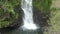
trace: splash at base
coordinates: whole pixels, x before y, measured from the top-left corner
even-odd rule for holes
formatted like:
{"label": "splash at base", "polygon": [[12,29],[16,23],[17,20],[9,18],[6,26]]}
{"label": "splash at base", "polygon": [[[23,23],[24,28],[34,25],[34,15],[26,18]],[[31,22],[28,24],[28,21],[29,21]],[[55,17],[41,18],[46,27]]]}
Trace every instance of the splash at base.
{"label": "splash at base", "polygon": [[25,30],[35,30],[39,27],[36,26],[36,24],[34,24],[33,20],[33,16],[32,7],[33,9],[32,4],[32,0],[22,0],[21,7],[24,12],[23,23],[22,29]]}

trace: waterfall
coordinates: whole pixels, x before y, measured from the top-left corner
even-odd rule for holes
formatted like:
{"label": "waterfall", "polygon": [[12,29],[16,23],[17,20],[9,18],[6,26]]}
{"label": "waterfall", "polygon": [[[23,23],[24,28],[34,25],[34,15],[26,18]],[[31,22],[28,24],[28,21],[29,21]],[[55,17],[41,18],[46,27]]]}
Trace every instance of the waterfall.
{"label": "waterfall", "polygon": [[32,4],[32,0],[22,0],[21,5],[21,7],[24,12],[23,23],[23,27],[22,25],[23,30],[27,29],[28,30],[36,30],[37,28],[36,23],[35,25],[33,20],[33,16],[32,7],[33,9]]}

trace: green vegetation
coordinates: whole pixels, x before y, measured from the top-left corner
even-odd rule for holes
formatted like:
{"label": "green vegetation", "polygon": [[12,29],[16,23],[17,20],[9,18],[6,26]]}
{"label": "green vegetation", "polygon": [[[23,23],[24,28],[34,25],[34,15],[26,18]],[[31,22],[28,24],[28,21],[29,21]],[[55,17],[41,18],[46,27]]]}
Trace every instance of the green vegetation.
{"label": "green vegetation", "polygon": [[52,0],[33,0],[33,6],[36,7],[42,11],[40,12],[45,12],[50,10],[50,5],[51,7]]}
{"label": "green vegetation", "polygon": [[[57,33],[57,34],[60,32],[60,4],[58,3],[58,0],[33,0],[33,5],[34,5],[34,7],[36,7],[41,10],[41,12],[46,13],[48,11],[50,12],[50,17],[49,18],[50,20],[48,20],[49,21],[49,25],[52,25],[48,28],[48,32],[45,32],[45,34],[53,34],[53,33]],[[57,3],[58,3],[58,4]],[[59,6],[58,6],[59,5]]]}
{"label": "green vegetation", "polygon": [[14,19],[15,19],[19,16],[16,16],[19,14],[14,11],[15,6],[17,6],[20,2],[20,0],[0,0],[0,28],[6,27],[13,23]]}
{"label": "green vegetation", "polygon": [[[49,16],[50,21],[49,19],[49,23],[51,26],[49,28],[47,33],[46,34],[49,32],[54,31],[59,31],[60,33],[60,8],[57,8],[52,1],[53,0],[33,0],[33,6],[39,9],[39,11],[40,9],[42,13],[50,12],[50,18]],[[0,0],[0,28],[6,27],[11,24],[12,24],[13,20],[15,19],[18,14],[18,13],[15,12],[14,9],[20,2],[22,0]],[[7,22],[6,17],[10,15],[11,12],[12,14],[12,15],[9,19]],[[52,6],[53,6],[53,7],[52,8]]]}

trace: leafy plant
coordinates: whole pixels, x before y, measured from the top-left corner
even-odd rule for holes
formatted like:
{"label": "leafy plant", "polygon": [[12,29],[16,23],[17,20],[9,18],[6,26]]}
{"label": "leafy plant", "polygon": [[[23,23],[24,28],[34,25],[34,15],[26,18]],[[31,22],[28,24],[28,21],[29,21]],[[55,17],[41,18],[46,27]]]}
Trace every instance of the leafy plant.
{"label": "leafy plant", "polygon": [[19,14],[14,11],[15,6],[17,6],[20,2],[20,0],[0,0],[0,28],[6,27],[13,23],[14,19],[18,18],[17,14],[18,15]]}

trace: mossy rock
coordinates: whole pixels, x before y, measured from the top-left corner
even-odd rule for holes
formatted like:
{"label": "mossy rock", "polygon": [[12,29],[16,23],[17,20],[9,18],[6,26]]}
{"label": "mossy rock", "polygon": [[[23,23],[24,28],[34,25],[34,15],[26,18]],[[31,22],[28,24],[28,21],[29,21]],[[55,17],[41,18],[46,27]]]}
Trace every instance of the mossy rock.
{"label": "mossy rock", "polygon": [[20,0],[0,0],[0,28],[7,27],[11,24],[12,24],[15,19],[18,19],[18,12],[17,14],[14,10],[15,6],[18,6],[16,5],[20,4]]}
{"label": "mossy rock", "polygon": [[8,11],[3,12],[5,11],[1,10],[0,11],[0,28],[6,27],[13,23],[14,19],[18,19],[18,13],[13,12],[15,13],[13,13]]}

